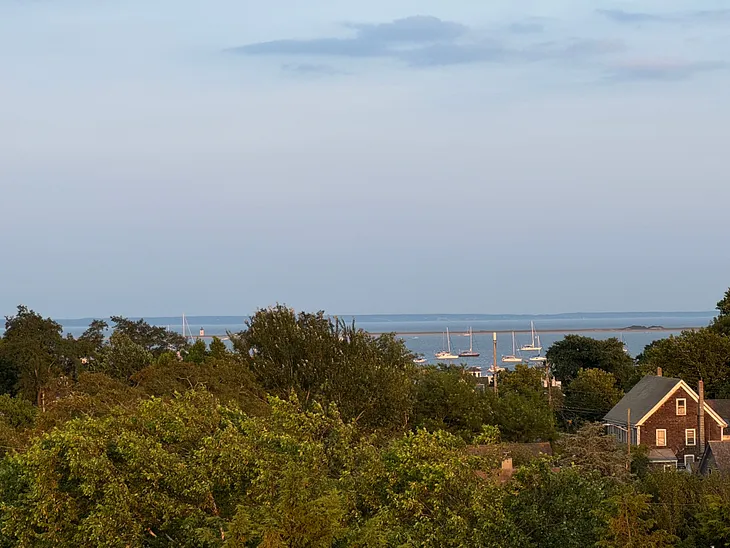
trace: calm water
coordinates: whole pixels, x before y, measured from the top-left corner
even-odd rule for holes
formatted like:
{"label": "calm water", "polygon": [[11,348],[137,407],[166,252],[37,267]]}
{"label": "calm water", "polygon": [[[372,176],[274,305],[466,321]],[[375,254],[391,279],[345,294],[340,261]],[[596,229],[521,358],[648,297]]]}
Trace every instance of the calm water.
{"label": "calm water", "polygon": [[[497,353],[499,358],[503,355],[512,354],[512,343],[511,330],[518,331],[515,336],[517,348],[530,342],[530,333],[519,333],[530,329],[530,321],[534,322],[544,352],[553,343],[563,338],[566,333],[584,329],[617,329],[609,332],[589,332],[580,334],[600,339],[615,337],[622,339],[627,346],[631,355],[636,356],[649,342],[678,333],[682,327],[700,327],[708,324],[714,316],[714,312],[693,312],[665,313],[582,313],[547,315],[494,315],[478,314],[422,315],[382,315],[340,316],[344,320],[350,322],[354,319],[357,326],[373,333],[397,332],[413,352],[424,355],[431,363],[435,362],[434,353],[444,348],[444,332],[448,326],[451,336],[451,347],[454,352],[468,349],[469,339],[465,334],[470,327],[475,331],[485,331],[489,333],[474,335],[474,349],[482,353],[479,358],[460,359],[456,362],[487,368],[492,364],[492,331],[499,331]],[[202,327],[207,335],[225,335],[227,331],[239,331],[244,328],[246,317],[217,316],[196,317],[192,316],[186,319],[192,333],[197,334]],[[151,324],[168,327],[182,333],[182,317],[146,318]],[[86,320],[59,320],[67,333],[79,336],[90,322]],[[659,326],[677,331],[619,331],[623,328],[635,325],[646,326]],[[533,353],[522,353],[525,358],[537,355]],[[429,335],[417,334],[425,332],[438,333]]]}

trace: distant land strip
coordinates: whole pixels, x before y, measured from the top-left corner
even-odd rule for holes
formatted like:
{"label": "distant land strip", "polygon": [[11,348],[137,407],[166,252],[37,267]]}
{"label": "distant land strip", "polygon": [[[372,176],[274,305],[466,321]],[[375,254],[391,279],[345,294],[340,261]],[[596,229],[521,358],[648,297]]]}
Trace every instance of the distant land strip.
{"label": "distant land strip", "polygon": [[[636,333],[657,332],[671,332],[692,331],[700,329],[704,326],[669,327],[657,326],[631,326],[633,327],[613,328],[565,328],[545,329],[535,330],[535,334],[546,333],[599,333],[622,332]],[[380,335],[388,333],[394,333],[397,335],[416,335],[420,336],[437,335],[442,335],[444,331],[367,331],[373,335]],[[501,334],[520,334],[531,333],[531,329],[519,329],[513,330],[474,330],[472,335],[486,335],[494,333]],[[451,331],[451,335],[460,336],[464,334],[459,331]]]}

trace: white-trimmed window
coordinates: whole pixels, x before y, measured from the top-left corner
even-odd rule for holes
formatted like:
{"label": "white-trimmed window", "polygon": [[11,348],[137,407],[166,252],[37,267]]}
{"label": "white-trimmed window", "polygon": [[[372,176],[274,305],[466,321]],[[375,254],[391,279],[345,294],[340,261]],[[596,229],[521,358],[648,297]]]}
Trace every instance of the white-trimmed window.
{"label": "white-trimmed window", "polygon": [[656,446],[660,447],[664,447],[667,445],[666,430],[667,429],[657,429],[656,432]]}
{"label": "white-trimmed window", "polygon": [[687,409],[686,404],[686,398],[679,398],[677,399],[676,400],[676,415],[679,416],[685,416],[686,414]]}
{"label": "white-trimmed window", "polygon": [[684,463],[686,467],[689,467],[694,465],[695,461],[695,456],[690,454],[684,456]]}
{"label": "white-trimmed window", "polygon": [[685,442],[687,446],[695,446],[696,444],[696,430],[694,429],[686,429],[685,432]]}

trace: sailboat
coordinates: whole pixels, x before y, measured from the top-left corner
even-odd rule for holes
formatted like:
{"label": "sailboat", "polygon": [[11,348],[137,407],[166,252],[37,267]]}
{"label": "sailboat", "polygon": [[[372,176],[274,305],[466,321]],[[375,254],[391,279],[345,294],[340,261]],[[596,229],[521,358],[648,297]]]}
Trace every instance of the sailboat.
{"label": "sailboat", "polygon": [[513,353],[512,355],[502,356],[502,362],[507,363],[521,363],[523,362],[522,358],[516,356],[516,351],[515,334],[513,330],[512,335],[512,339]]}
{"label": "sailboat", "polygon": [[480,353],[473,350],[473,331],[471,326],[469,330],[470,345],[468,351],[463,351],[458,354],[459,357],[479,357]]}
{"label": "sailboat", "polygon": [[445,335],[447,347],[447,349],[436,353],[435,356],[438,359],[447,360],[452,359],[456,359],[459,357],[453,354],[451,350],[450,336],[449,331],[447,326]]}
{"label": "sailboat", "polygon": [[531,320],[531,344],[523,345],[521,348],[522,351],[533,351],[540,352],[542,349],[539,342],[539,337],[536,342],[534,326],[534,322]]}

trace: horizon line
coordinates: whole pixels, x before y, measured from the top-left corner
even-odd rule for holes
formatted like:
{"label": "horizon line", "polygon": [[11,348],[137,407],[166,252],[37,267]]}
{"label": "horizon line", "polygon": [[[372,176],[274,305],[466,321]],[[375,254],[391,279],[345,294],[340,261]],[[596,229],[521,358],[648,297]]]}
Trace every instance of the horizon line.
{"label": "horizon line", "polygon": [[[610,314],[614,315],[625,314],[631,315],[642,314],[656,315],[667,314],[679,314],[716,315],[716,310],[639,310],[625,311],[580,311],[536,313],[510,313],[504,312],[500,313],[486,312],[433,312],[425,313],[413,312],[391,313],[324,313],[329,317],[362,317],[385,316],[502,316],[527,317],[539,317],[573,315],[591,315]],[[182,318],[183,315],[188,318],[212,317],[223,318],[250,318],[252,314],[182,314],[176,315],[154,315],[122,316],[128,319],[161,318]],[[58,322],[71,321],[82,321],[100,319],[109,319],[111,315],[104,316],[85,316],[73,318],[55,318],[51,316],[53,320]],[[302,310],[293,309],[297,312],[306,312]]]}

